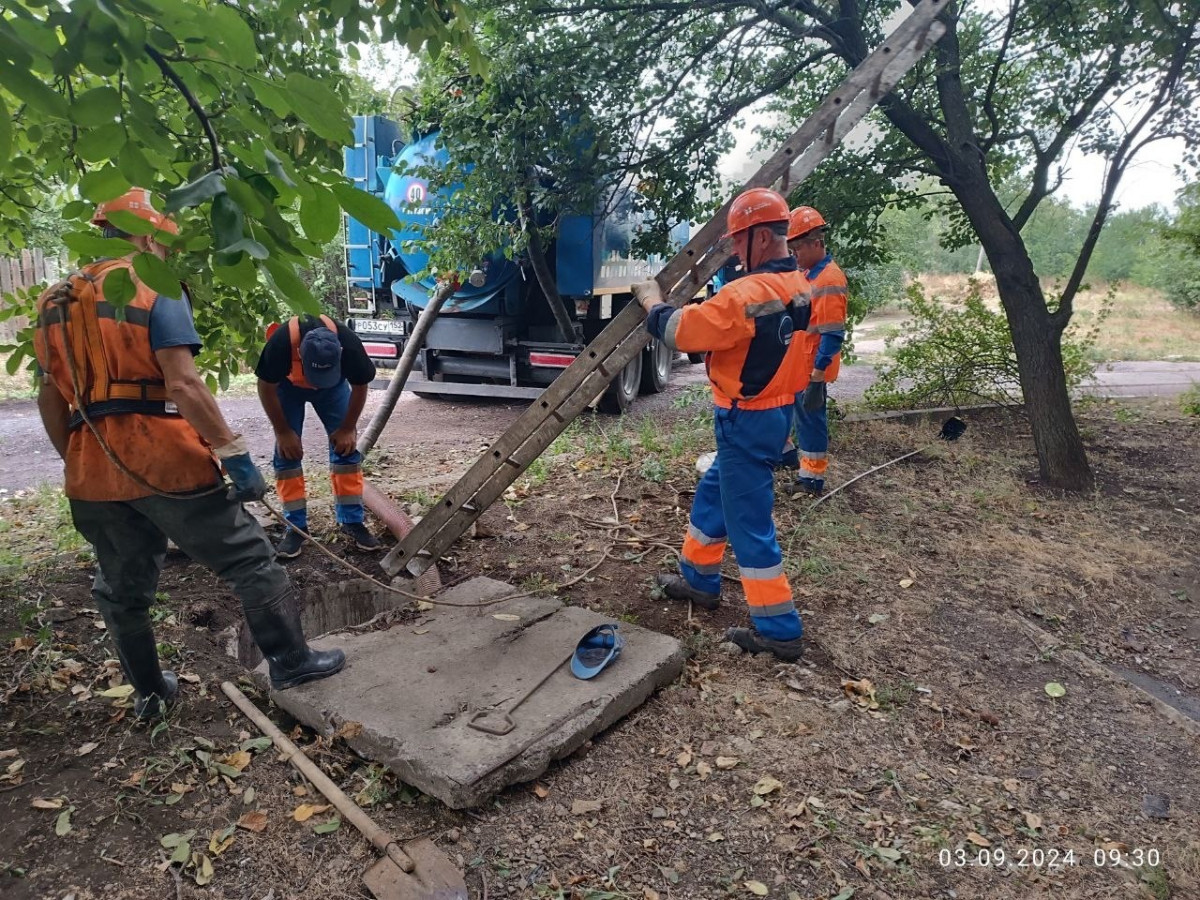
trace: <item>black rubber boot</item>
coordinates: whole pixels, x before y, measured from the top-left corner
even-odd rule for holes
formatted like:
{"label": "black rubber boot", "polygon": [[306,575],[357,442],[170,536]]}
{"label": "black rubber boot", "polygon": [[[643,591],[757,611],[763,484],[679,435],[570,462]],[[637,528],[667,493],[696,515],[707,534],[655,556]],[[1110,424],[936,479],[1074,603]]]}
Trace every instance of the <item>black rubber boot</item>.
{"label": "black rubber boot", "polygon": [[268,662],[272,687],[277,690],[284,690],[304,683],[333,675],[345,666],[345,654],[339,649],[324,651],[314,650],[307,645],[300,622],[300,608],[294,591],[290,587],[263,607],[245,608],[245,614],[252,636]]}
{"label": "black rubber boot", "polygon": [[784,487],[784,491],[790,496],[794,497],[800,495],[820,496],[824,491],[824,480],[802,476],[797,478],[791,483]]}
{"label": "black rubber boot", "polygon": [[655,579],[657,584],[669,598],[681,602],[690,602],[699,608],[710,611],[718,609],[720,604],[720,593],[716,594],[700,591],[692,587],[681,575],[673,574],[658,574]]}
{"label": "black rubber boot", "polygon": [[178,683],[174,673],[162,670],[159,663],[155,637],[151,629],[142,628],[132,633],[125,632],[119,623],[106,616],[106,625],[113,641],[126,678],[135,691],[134,712],[138,719],[149,719],[161,715],[177,695]]}
{"label": "black rubber boot", "polygon": [[761,636],[752,628],[736,627],[727,629],[725,640],[732,643],[753,654],[768,652],[785,662],[795,662],[801,659],[803,639],[799,638],[787,641],[780,641]]}
{"label": "black rubber boot", "polygon": [[178,692],[178,680],[176,674],[169,670],[163,670],[161,674],[166,690],[165,695],[153,694],[146,696],[139,696],[135,699],[133,708],[136,718],[144,721],[162,717],[173,704]]}

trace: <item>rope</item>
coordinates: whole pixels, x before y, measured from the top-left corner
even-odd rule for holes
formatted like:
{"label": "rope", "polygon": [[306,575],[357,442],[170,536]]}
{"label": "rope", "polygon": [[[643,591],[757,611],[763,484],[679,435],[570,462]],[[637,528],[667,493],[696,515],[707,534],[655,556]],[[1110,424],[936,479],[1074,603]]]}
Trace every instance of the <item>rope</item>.
{"label": "rope", "polygon": [[[50,297],[49,301],[60,308],[59,321],[64,352],[71,374],[74,401],[82,419],[111,463],[123,474],[139,486],[155,495],[170,499],[199,499],[228,489],[223,480],[212,488],[196,492],[168,491],[156,487],[125,464],[107,442],[85,410],[80,391],[81,381],[77,362],[71,349],[70,336],[67,330],[67,305],[72,299],[69,275],[60,290]],[[264,497],[260,501],[273,516],[339,565],[387,591],[414,601],[455,608],[482,608],[529,596],[531,592],[526,591],[475,603],[463,603],[434,599],[407,591],[376,579],[359,568],[331,551],[310,534],[287,520],[281,511]]]}

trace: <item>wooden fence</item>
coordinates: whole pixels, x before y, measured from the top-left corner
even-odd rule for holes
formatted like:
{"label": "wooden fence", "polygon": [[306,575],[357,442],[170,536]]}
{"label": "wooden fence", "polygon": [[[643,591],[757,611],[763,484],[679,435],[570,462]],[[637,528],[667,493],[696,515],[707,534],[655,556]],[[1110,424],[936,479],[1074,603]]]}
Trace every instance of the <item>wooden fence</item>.
{"label": "wooden fence", "polygon": [[[6,303],[5,297],[13,292],[25,289],[33,285],[50,282],[59,278],[63,271],[63,261],[57,256],[47,256],[39,249],[21,251],[18,257],[0,258],[0,307]],[[21,316],[0,323],[0,342],[11,341],[28,322]]]}

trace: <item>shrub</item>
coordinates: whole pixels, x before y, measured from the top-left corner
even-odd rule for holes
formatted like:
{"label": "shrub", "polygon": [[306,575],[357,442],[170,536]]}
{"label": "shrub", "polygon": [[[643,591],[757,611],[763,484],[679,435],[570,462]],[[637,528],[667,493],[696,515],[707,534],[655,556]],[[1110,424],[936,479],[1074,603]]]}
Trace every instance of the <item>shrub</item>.
{"label": "shrub", "polygon": [[[906,307],[910,315],[897,336],[887,339],[890,361],[882,366],[874,383],[864,396],[869,406],[880,409],[956,406],[984,402],[1016,404],[1021,402],[1018,366],[1008,324],[1003,312],[989,310],[981,298],[978,283],[973,280],[962,307],[952,307],[926,294],[918,283],[908,286]],[[1062,349],[1068,386],[1073,389],[1091,374],[1093,366],[1089,356],[1098,323],[1082,336],[1064,336]]]}
{"label": "shrub", "polygon": [[1200,417],[1200,384],[1195,384],[1182,394],[1179,400],[1180,408],[1184,415],[1192,417]]}

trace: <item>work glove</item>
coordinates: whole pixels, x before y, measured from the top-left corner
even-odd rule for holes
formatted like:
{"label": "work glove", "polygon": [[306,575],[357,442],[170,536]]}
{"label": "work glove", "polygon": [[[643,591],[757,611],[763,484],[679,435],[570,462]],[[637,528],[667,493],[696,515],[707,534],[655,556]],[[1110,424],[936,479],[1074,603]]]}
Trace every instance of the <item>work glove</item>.
{"label": "work glove", "polygon": [[241,435],[237,435],[230,443],[214,449],[214,453],[220,461],[233,484],[227,495],[230,500],[244,502],[261,500],[266,494],[266,483],[261,473],[255,464]]}
{"label": "work glove", "polygon": [[664,302],[660,286],[656,280],[650,280],[634,284],[632,288],[633,295],[647,313],[656,305]]}
{"label": "work glove", "polygon": [[802,394],[801,403],[802,409],[808,413],[813,413],[821,409],[826,403],[826,385],[824,381],[811,381]]}
{"label": "work glove", "polygon": [[799,450],[795,445],[791,445],[783,451],[781,459],[781,467],[786,469],[795,470],[799,470]]}

